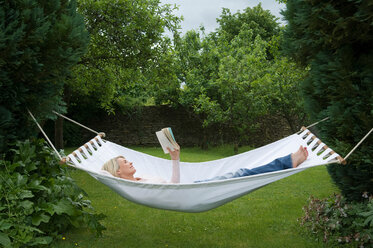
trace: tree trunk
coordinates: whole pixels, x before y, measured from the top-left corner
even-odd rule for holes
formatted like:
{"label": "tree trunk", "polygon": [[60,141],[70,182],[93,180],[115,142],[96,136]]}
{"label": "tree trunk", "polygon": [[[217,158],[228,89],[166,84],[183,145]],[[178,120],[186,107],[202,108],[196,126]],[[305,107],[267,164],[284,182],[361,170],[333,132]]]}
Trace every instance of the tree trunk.
{"label": "tree trunk", "polygon": [[208,142],[207,137],[206,130],[207,129],[203,128],[203,140],[201,145],[201,149],[204,150],[208,150]]}
{"label": "tree trunk", "polygon": [[64,147],[63,130],[63,118],[59,116],[58,117],[55,122],[55,145],[56,149],[63,149]]}
{"label": "tree trunk", "polygon": [[[63,149],[64,147],[63,125],[63,118],[59,116],[58,116],[55,122],[55,145],[57,149]],[[69,106],[71,96],[71,92],[67,84],[64,85],[64,90],[63,99],[67,106]]]}
{"label": "tree trunk", "polygon": [[234,142],[234,154],[238,154],[239,142],[240,138],[239,140],[238,135],[235,135]]}
{"label": "tree trunk", "polygon": [[284,117],[288,123],[289,126],[293,134],[294,133],[298,131],[294,124],[293,120],[292,119],[289,115],[285,113]]}
{"label": "tree trunk", "polygon": [[238,142],[235,142],[234,145],[234,154],[238,154]]}

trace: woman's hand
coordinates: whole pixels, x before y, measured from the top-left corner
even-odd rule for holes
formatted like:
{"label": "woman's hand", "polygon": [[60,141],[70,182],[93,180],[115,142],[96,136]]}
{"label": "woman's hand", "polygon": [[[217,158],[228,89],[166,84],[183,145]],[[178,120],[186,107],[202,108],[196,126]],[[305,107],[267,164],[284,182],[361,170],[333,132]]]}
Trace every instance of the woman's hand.
{"label": "woman's hand", "polygon": [[167,148],[171,157],[171,160],[179,160],[180,158],[180,150],[175,148],[173,152],[168,146]]}

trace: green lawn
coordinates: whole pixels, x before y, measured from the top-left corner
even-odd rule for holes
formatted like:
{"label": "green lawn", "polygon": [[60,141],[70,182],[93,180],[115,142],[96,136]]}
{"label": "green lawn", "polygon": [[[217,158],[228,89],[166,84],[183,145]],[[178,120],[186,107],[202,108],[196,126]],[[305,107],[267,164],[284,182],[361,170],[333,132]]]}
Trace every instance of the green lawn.
{"label": "green lawn", "polygon": [[[300,227],[297,221],[302,215],[302,208],[311,194],[321,199],[338,191],[332,183],[324,166],[318,166],[281,180],[216,209],[207,212],[194,214],[169,211],[154,209],[135,204],[124,199],[83,172],[79,171],[72,171],[71,175],[76,181],[88,194],[96,211],[106,214],[107,218],[103,222],[107,229],[102,237],[96,237],[85,229],[72,230],[71,232],[64,234],[64,240],[59,241],[56,247],[159,247],[300,247],[324,247],[324,243],[316,241],[307,231]],[[204,151],[197,148],[182,148],[181,161],[203,161],[216,159],[232,155],[232,147],[225,146]],[[155,156],[166,157],[160,148],[146,148],[134,147],[132,148]],[[247,147],[241,147],[240,152],[250,149]]]}

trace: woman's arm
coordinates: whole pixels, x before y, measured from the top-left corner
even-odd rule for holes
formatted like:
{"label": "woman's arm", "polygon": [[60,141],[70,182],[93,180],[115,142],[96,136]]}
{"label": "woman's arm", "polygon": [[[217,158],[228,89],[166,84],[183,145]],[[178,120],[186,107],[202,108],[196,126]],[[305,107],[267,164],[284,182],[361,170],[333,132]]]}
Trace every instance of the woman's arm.
{"label": "woman's arm", "polygon": [[170,154],[172,162],[172,172],[171,183],[180,183],[180,157],[179,159],[180,154],[180,150],[176,149],[173,151],[172,152],[170,148],[167,148]]}

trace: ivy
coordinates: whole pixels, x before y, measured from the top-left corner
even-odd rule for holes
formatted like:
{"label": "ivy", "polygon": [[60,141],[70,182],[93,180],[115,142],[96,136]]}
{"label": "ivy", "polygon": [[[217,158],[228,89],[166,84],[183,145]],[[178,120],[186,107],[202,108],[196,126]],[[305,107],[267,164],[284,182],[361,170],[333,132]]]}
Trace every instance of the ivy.
{"label": "ivy", "polygon": [[101,225],[99,221],[104,218],[104,214],[95,214],[91,205],[90,201],[84,199],[85,193],[82,189],[75,185],[74,181],[67,175],[67,168],[59,165],[51,150],[46,146],[43,140],[26,141],[22,142],[17,142],[15,149],[10,150],[12,159],[6,160],[4,155],[0,162],[0,246],[9,247],[15,247],[34,246],[41,247],[50,245],[53,241],[59,235],[72,227],[76,227],[85,226],[100,235],[105,228]]}

